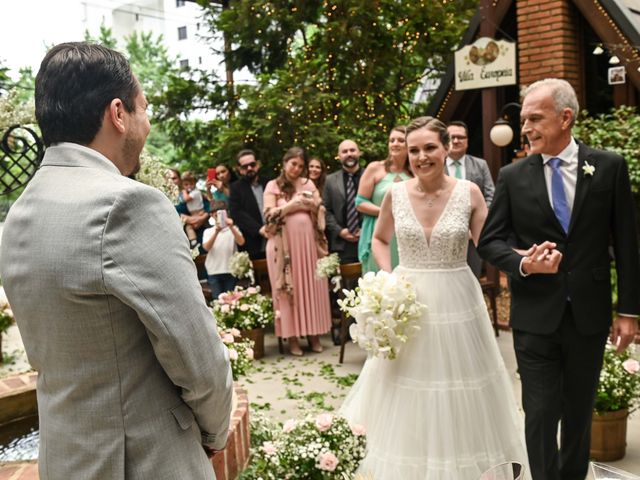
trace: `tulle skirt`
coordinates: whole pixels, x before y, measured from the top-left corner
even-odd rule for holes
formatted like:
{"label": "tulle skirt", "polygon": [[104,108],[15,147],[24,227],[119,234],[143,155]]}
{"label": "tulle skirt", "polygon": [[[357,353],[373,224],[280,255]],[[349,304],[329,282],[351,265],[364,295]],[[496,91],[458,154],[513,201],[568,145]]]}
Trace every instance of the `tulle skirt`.
{"label": "tulle skirt", "polygon": [[484,471],[504,461],[518,461],[526,465],[522,417],[517,408],[511,384],[496,342],[479,284],[468,267],[437,270],[416,270],[399,266],[395,272],[406,277],[416,288],[418,300],[428,306],[420,321],[421,330],[409,340],[396,360],[367,359],[358,380],[347,397],[341,411],[350,421],[364,425],[367,430],[367,455],[358,471],[367,477],[379,480],[477,480]]}

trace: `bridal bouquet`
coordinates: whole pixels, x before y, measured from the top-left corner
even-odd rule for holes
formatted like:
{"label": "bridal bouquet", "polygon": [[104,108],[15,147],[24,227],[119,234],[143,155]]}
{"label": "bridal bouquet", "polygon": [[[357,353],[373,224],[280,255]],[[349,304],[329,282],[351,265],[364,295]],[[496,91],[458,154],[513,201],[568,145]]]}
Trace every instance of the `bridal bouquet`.
{"label": "bridal bouquet", "polygon": [[250,330],[256,328],[263,328],[274,321],[274,315],[271,300],[260,293],[260,287],[249,287],[246,289],[238,286],[232,291],[222,293],[212,302],[214,315],[218,323],[227,328],[236,328],[244,330]]}
{"label": "bridal bouquet", "polygon": [[253,341],[241,338],[240,331],[234,328],[228,329],[223,329],[219,328],[218,331],[221,340],[228,350],[230,361],[233,379],[237,381],[240,375],[244,375],[248,372],[252,365],[254,355],[253,348]]}
{"label": "bridal bouquet", "polygon": [[337,253],[333,253],[317,260],[316,271],[316,275],[321,278],[330,278],[331,283],[333,286],[333,291],[338,292],[341,286],[340,267],[340,260]]}
{"label": "bridal bouquet", "polygon": [[251,283],[255,283],[252,263],[248,253],[246,252],[237,252],[232,255],[229,261],[229,269],[231,274],[235,277],[239,279],[245,278],[249,278]]}
{"label": "bridal bouquet", "polygon": [[339,308],[355,319],[355,323],[350,326],[350,334],[353,341],[370,354],[382,358],[395,359],[402,346],[420,328],[416,323],[426,306],[417,301],[415,291],[411,283],[395,274],[383,271],[366,273],[358,282],[358,287],[354,290],[343,290],[346,298],[338,300]]}
{"label": "bridal bouquet", "polygon": [[309,480],[314,479],[339,480],[351,478],[365,454],[366,441],[365,428],[360,425],[350,425],[345,418],[328,413],[308,414],[301,420],[289,419],[269,437],[263,436],[261,444],[252,449],[252,461],[248,478],[260,478],[272,480],[290,479],[294,480]]}

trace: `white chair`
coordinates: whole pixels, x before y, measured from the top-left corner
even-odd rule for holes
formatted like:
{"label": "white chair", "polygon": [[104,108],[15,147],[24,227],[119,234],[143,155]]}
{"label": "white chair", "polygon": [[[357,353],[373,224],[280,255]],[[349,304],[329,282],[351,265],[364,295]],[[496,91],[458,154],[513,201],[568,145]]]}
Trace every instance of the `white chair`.
{"label": "white chair", "polygon": [[591,462],[591,466],[593,474],[594,480],[640,480],[640,476],[635,475],[630,473],[601,463]]}
{"label": "white chair", "polygon": [[525,467],[521,463],[515,462],[505,462],[491,468],[482,474],[479,480],[520,480],[524,478]]}

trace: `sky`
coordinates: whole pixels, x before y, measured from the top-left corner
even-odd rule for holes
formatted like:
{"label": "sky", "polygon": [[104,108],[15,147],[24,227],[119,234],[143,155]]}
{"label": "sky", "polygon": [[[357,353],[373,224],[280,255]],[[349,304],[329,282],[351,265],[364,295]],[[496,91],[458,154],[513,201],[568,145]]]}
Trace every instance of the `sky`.
{"label": "sky", "polygon": [[4,66],[10,69],[9,75],[16,79],[19,67],[31,66],[36,74],[40,63],[46,52],[46,45],[56,44],[65,41],[77,41],[83,39],[84,31],[84,24],[82,20],[83,11],[76,0],[1,0],[0,11],[0,57]]}

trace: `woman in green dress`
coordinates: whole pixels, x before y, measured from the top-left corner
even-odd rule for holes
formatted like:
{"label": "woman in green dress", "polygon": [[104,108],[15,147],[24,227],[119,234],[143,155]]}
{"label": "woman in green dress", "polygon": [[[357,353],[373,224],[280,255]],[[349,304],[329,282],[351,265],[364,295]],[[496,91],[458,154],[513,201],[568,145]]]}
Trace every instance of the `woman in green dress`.
{"label": "woman in green dress", "polygon": [[[358,254],[362,267],[363,273],[371,271],[377,272],[379,268],[371,252],[371,241],[382,201],[387,190],[394,182],[405,181],[413,176],[410,169],[405,141],[405,126],[395,126],[390,133],[388,143],[388,157],[384,160],[371,162],[366,168],[360,180],[356,204],[357,210],[363,214],[363,218],[358,248]],[[392,259],[392,268],[398,264],[398,256],[396,243],[394,238],[391,245]]]}

